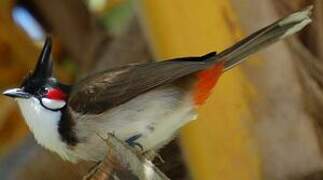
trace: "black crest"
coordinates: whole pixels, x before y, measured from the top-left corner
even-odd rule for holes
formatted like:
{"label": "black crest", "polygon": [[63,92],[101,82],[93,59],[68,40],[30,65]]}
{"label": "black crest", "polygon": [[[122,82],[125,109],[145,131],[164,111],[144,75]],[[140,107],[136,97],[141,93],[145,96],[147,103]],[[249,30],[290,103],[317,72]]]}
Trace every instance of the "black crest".
{"label": "black crest", "polygon": [[52,75],[53,67],[53,63],[51,57],[52,42],[51,38],[48,37],[45,42],[41,53],[38,60],[37,64],[31,76],[34,78],[43,79],[47,79],[51,77]]}
{"label": "black crest", "polygon": [[54,78],[51,78],[53,73],[53,64],[51,56],[52,42],[51,38],[49,37],[48,37],[45,42],[42,50],[37,63],[33,72],[29,75],[27,77],[20,86],[24,89],[23,90],[29,93],[34,94],[41,93],[38,91],[41,91],[45,85],[51,83],[55,83],[55,82]]}

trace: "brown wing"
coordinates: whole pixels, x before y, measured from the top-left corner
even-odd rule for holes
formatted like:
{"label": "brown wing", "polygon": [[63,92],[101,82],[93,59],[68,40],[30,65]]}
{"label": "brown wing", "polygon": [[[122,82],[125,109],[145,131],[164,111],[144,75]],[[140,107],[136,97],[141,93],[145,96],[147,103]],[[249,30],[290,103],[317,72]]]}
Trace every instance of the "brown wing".
{"label": "brown wing", "polygon": [[215,53],[210,53],[201,57],[181,58],[167,61],[133,65],[129,65],[115,69],[96,74],[89,77],[76,84],[69,99],[69,106],[75,111],[81,113],[95,114],[99,113],[128,101],[133,98],[156,87],[166,84],[185,76],[206,68],[212,63],[204,61],[210,57],[215,56]]}

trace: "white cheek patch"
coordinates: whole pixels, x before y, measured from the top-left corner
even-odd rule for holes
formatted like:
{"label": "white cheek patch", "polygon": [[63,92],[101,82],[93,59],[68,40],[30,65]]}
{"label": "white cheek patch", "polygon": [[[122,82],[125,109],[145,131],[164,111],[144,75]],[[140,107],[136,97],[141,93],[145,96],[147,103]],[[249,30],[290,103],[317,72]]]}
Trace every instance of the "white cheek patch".
{"label": "white cheek patch", "polygon": [[55,100],[46,98],[42,98],[41,100],[43,105],[50,109],[59,109],[63,108],[66,104],[66,102],[62,100]]}

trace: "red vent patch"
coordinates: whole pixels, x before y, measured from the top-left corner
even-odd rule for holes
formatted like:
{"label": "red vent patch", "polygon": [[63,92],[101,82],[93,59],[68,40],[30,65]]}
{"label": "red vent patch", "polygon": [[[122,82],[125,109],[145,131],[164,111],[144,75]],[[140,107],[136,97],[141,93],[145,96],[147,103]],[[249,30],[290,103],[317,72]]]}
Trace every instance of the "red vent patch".
{"label": "red vent patch", "polygon": [[210,68],[205,70],[198,73],[197,74],[198,81],[197,82],[195,86],[195,90],[193,94],[194,94],[194,99],[195,105],[202,105],[209,96],[211,91],[216,84],[223,71],[224,65],[225,64],[221,63],[215,65]]}

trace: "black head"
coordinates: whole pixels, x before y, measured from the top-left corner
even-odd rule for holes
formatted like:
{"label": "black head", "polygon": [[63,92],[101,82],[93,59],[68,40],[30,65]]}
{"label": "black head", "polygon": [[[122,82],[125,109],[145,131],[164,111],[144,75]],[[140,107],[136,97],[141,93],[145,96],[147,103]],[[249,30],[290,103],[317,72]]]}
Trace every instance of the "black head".
{"label": "black head", "polygon": [[35,68],[33,72],[28,75],[24,80],[19,88],[10,89],[5,91],[3,94],[10,97],[19,98],[26,98],[35,97],[40,98],[45,97],[55,99],[59,99],[64,100],[61,98],[66,98],[68,91],[68,86],[59,83],[53,76],[53,64],[51,56],[52,42],[50,38],[47,38],[44,45]]}

